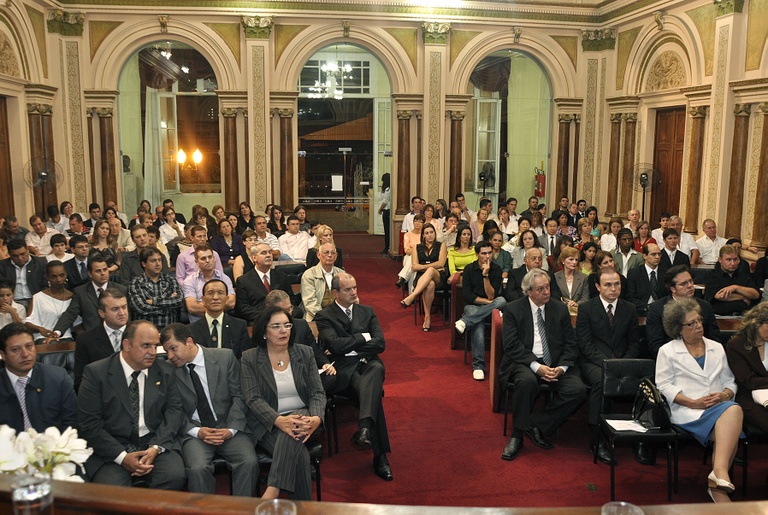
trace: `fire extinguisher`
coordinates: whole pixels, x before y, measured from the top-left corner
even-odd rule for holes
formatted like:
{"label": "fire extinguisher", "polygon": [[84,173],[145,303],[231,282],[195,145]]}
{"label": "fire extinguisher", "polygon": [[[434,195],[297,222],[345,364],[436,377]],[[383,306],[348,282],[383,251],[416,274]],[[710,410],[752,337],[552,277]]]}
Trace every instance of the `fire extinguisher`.
{"label": "fire extinguisher", "polygon": [[[535,167],[534,184],[534,195],[538,197],[544,197],[546,188],[546,175],[545,171],[541,168]],[[542,166],[543,168],[543,161]]]}

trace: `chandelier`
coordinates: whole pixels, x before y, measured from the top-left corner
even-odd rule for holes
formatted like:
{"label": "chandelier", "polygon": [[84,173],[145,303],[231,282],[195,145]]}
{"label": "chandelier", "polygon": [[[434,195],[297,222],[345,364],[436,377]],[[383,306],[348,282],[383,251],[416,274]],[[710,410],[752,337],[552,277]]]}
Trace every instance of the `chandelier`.
{"label": "chandelier", "polygon": [[337,100],[343,99],[343,80],[352,78],[353,67],[349,63],[344,63],[338,59],[338,47],[336,57],[334,61],[327,61],[320,66],[320,80],[315,80],[315,84],[307,89],[311,92],[307,94],[309,98],[327,98],[331,97]]}

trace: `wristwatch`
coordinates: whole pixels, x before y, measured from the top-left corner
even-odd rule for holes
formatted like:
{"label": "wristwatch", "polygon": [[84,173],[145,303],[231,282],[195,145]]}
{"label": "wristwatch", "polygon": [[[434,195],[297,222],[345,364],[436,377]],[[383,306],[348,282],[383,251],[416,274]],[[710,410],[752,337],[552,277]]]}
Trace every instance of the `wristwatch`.
{"label": "wristwatch", "polygon": [[167,450],[163,447],[155,444],[156,445],[152,445],[149,447],[157,451],[158,454],[161,454]]}

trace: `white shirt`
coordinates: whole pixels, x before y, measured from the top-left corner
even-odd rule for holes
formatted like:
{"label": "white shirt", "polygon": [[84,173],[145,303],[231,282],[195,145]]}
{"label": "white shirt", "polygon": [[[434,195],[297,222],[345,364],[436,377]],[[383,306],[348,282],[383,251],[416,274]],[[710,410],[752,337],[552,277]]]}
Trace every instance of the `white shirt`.
{"label": "white shirt", "polygon": [[600,239],[600,248],[605,251],[613,253],[612,252],[617,249],[618,245],[617,239],[615,235],[609,232],[610,233],[603,234]]}
{"label": "white shirt", "polygon": [[[122,347],[122,337],[125,331],[126,325],[116,329],[113,329],[104,322],[103,325],[104,329],[112,344],[116,352],[120,351]],[[118,333],[118,340],[119,341],[115,342],[115,337],[114,333],[116,330]]]}
{"label": "white shirt", "polygon": [[300,230],[297,234],[293,234],[288,231],[278,238],[281,254],[289,256],[295,261],[305,263],[309,247],[308,242],[310,237],[308,233]]}
{"label": "white shirt", "polygon": [[392,189],[388,188],[382,193],[381,198],[381,208],[384,210],[390,210],[391,202],[391,190]]}
{"label": "white shirt", "polygon": [[14,300],[23,300],[30,299],[32,295],[27,283],[27,274],[25,268],[32,260],[31,255],[29,259],[30,260],[21,267],[11,260],[16,273],[16,286],[14,292]]}
{"label": "white shirt", "polygon": [[[205,370],[205,361],[203,352],[201,346],[197,344],[197,354],[194,359],[190,362],[195,365],[194,373],[190,371],[186,364],[184,366],[186,374],[196,373],[199,378],[210,408],[215,420],[219,421],[211,401],[210,387],[209,389],[207,374]],[[189,430],[187,434],[197,439],[200,427],[194,427]],[[201,423],[200,417],[196,408],[190,419],[198,423]],[[238,430],[229,428],[234,437]]]}
{"label": "white shirt", "polygon": [[654,229],[651,231],[651,235],[661,246],[663,243],[663,230],[660,226],[659,228]]}
{"label": "white shirt", "polygon": [[162,224],[159,228],[160,238],[163,244],[166,244],[175,238],[184,237],[184,224],[177,222],[181,236],[180,236],[178,232],[167,223]]}
{"label": "white shirt", "polygon": [[665,246],[663,250],[663,251],[667,253],[670,261],[670,263],[674,263],[674,258],[677,251],[671,251]]}
{"label": "white shirt", "polygon": [[[538,358],[543,358],[543,346],[537,323],[538,314],[538,310],[541,309],[542,317],[545,322],[546,319],[545,306],[537,306],[529,297],[529,304],[532,312],[533,320],[533,327],[534,331],[533,338],[533,346],[532,351]],[[533,361],[530,365],[531,369],[535,374],[542,365],[539,361]],[[564,372],[567,372],[569,366],[559,366]],[[553,368],[558,367],[558,365],[553,364]]]}
{"label": "white shirt", "polygon": [[[11,305],[16,311],[19,317],[22,321],[27,317],[26,309],[21,305],[12,300]],[[11,315],[7,313],[0,313],[0,328],[4,327],[14,321]]]}
{"label": "white shirt", "polygon": [[705,235],[705,236],[695,241],[695,243],[700,252],[700,259],[705,263],[709,265],[713,265],[718,262],[720,248],[726,244],[727,240],[717,235],[714,240]]}
{"label": "white shirt", "polygon": [[[646,264],[644,265],[646,272],[646,274],[648,277],[650,283],[650,276],[651,272],[655,272],[656,276],[657,284],[657,290],[659,285],[663,279],[659,277],[658,266],[656,269],[652,269]],[[648,302],[649,306],[654,300],[653,294],[649,296],[647,304]]]}
{"label": "white shirt", "polygon": [[602,304],[603,304],[603,308],[607,315],[608,306],[610,305],[611,307],[612,313],[615,317],[616,311],[617,301],[609,302],[611,303],[607,302],[606,301],[602,296],[599,296],[600,299]]}
{"label": "white shirt", "polygon": [[415,216],[415,212],[411,211],[404,216],[401,226],[401,232],[406,233],[414,229],[413,220]]}
{"label": "white shirt", "polygon": [[265,233],[265,237],[261,238],[257,236],[257,243],[265,243],[269,245],[272,250],[280,250],[280,246],[277,237],[270,233]]}
{"label": "white shirt", "polygon": [[682,232],[679,239],[678,249],[687,254],[690,259],[693,250],[698,248],[695,241],[692,235],[686,232]]}
{"label": "white shirt", "polygon": [[206,312],[205,317],[208,327],[208,331],[210,335],[213,330],[213,320],[217,321],[218,340],[217,344],[218,348],[221,348],[222,334],[223,320],[224,312],[220,313],[219,317],[213,318]]}
{"label": "white shirt", "polygon": [[[140,438],[146,435],[150,432],[148,427],[146,425],[144,414],[144,398],[145,382],[148,375],[148,369],[142,369],[137,378],[139,394],[139,409],[138,432]],[[119,360],[123,370],[126,379],[126,383],[129,388],[132,381],[132,374],[134,371],[131,367],[125,360],[121,353],[119,356]],[[128,451],[122,451],[114,460],[114,462],[121,465]]]}
{"label": "white shirt", "polygon": [[628,271],[628,264],[632,255],[635,254],[639,254],[632,247],[627,255],[623,254],[620,250],[616,253],[622,256],[622,260],[621,273],[626,278]]}
{"label": "white shirt", "polygon": [[50,242],[51,237],[59,232],[49,227],[46,227],[46,232],[43,236],[39,236],[35,231],[30,231],[25,237],[25,242],[27,246],[35,247],[38,251],[40,256],[47,256],[52,252],[52,248]]}
{"label": "white shirt", "polygon": [[[17,385],[18,381],[22,376],[18,376],[14,374],[9,370],[6,368],[6,372],[11,383],[12,388],[14,392],[17,392]],[[33,369],[31,369],[27,375],[26,377],[30,379],[31,379],[33,371]]]}

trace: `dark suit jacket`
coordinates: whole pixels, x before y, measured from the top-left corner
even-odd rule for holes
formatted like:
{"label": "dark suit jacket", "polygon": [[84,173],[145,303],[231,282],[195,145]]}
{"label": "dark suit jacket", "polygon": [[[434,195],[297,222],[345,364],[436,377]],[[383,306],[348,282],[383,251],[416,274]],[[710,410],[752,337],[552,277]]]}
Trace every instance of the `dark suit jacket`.
{"label": "dark suit jacket", "polygon": [[[321,343],[331,351],[330,359],[336,362],[335,367],[337,371],[337,387],[339,391],[346,389],[360,359],[365,358],[369,360],[379,359],[379,354],[385,351],[385,338],[372,307],[356,304],[352,308],[352,321],[335,302],[318,312],[315,318]],[[356,351],[359,356],[344,356],[351,351]],[[372,339],[366,342],[363,333],[369,333]]]}
{"label": "dark suit jacket", "polygon": [[744,348],[745,338],[741,335],[736,335],[727,342],[726,352],[729,365],[735,377],[738,389],[735,400],[746,411],[754,409],[757,405],[752,397],[752,390],[768,389],[768,374],[759,356],[759,350],[754,346],[749,352]]}
{"label": "dark suit jacket", "polygon": [[[86,440],[94,452],[85,464],[87,476],[90,480],[101,466],[112,461],[126,449],[130,442],[133,425],[128,385],[119,359],[120,354],[116,353],[109,357],[86,366],[78,394],[79,424],[80,436]],[[183,412],[177,383],[172,365],[157,359],[148,370],[144,392],[144,412],[145,422],[150,431],[149,445],[158,445],[166,449],[180,451],[180,445],[177,436],[183,424]]]}
{"label": "dark suit jacket", "polygon": [[85,367],[91,363],[112,356],[115,352],[111,341],[104,328],[103,322],[89,331],[83,332],[76,338],[74,373],[74,378],[75,390],[79,391]]}
{"label": "dark suit jacket", "polygon": [[683,265],[690,266],[690,260],[686,253],[679,250],[675,252],[675,256],[674,263],[671,263],[666,249],[662,246],[660,263],[658,267],[659,274],[661,278],[660,282],[663,283],[664,274],[671,266],[678,265]]}
{"label": "dark suit jacket", "polygon": [[[31,260],[26,266],[27,284],[31,292],[31,296],[48,287],[45,273],[45,269],[47,265],[47,261],[45,257],[30,256]],[[5,281],[15,285],[17,282],[15,266],[10,258],[0,261],[0,277]]]}
{"label": "dark suit jacket", "polygon": [[[650,282],[645,265],[631,269],[628,273],[627,279],[628,293],[626,298],[635,305],[639,314],[646,314],[648,307],[648,301],[651,296],[651,291]],[[656,275],[657,279],[656,298],[659,299],[664,296],[664,284],[663,276],[659,277],[659,271],[657,266]]]}
{"label": "dark suit jacket", "polygon": [[507,283],[504,292],[504,296],[508,303],[523,297],[522,288],[522,281],[528,271],[528,270],[525,264],[520,267],[512,269],[508,275]]}
{"label": "dark suit jacket", "polygon": [[[646,319],[646,339],[649,350],[654,359],[655,359],[661,346],[667,343],[673,339],[665,333],[662,322],[664,306],[673,299],[670,294],[654,302],[649,306]],[[710,303],[702,299],[694,297],[701,309],[701,315],[703,319],[704,336],[712,340],[722,343],[723,339],[715,316]]]}
{"label": "dark suit jacket", "polygon": [[[272,367],[269,360],[266,347],[256,347],[243,353],[241,361],[241,372],[243,399],[249,410],[247,414],[254,438],[257,439],[271,431],[277,416],[278,394]],[[324,418],[326,398],[311,349],[304,345],[296,345],[290,344],[289,353],[293,378],[299,396],[308,408],[310,415]]]}
{"label": "dark suit jacket", "polygon": [[[253,324],[263,310],[264,306],[264,299],[268,293],[255,269],[242,275],[236,282],[236,312],[240,318],[246,320],[249,325]],[[280,289],[286,292],[289,296],[293,297],[291,283],[286,275],[279,271],[273,269],[270,273],[270,290]]]}
{"label": "dark suit jacket", "polygon": [[639,356],[639,344],[638,319],[635,307],[632,303],[618,298],[614,314],[613,324],[609,323],[608,315],[599,296],[580,305],[578,312],[576,324],[576,334],[581,355],[580,360],[602,368],[603,359],[610,358],[635,358]]}
{"label": "dark suit jacket", "polygon": [[[219,337],[221,343],[221,347],[232,350],[238,360],[240,358],[243,351],[253,347],[252,341],[248,334],[248,327],[245,321],[231,316],[225,313],[223,318],[222,325],[219,329],[220,332]],[[202,318],[189,325],[194,341],[204,347],[217,349],[218,345],[213,343],[208,327],[207,319],[203,316]]]}
{"label": "dark suit jacket", "polygon": [[[64,268],[67,273],[67,288],[72,291],[73,291],[80,286],[90,282],[90,277],[86,274],[85,280],[82,277],[79,268],[79,263],[76,258],[74,258],[64,262]],[[86,270],[87,268],[87,261],[86,263]]]}
{"label": "dark suit jacket", "polygon": [[[208,348],[198,347],[203,352],[208,388],[217,421],[216,427],[245,431],[247,425],[245,412],[246,408],[241,395],[240,372],[240,364],[230,349]],[[187,366],[175,368],[176,377],[184,415],[184,421],[181,437],[183,441],[191,437],[186,433],[196,427],[200,427],[199,423],[192,420],[193,415],[197,408],[197,396]]]}
{"label": "dark suit jacket", "polygon": [[763,256],[756,261],[755,268],[753,275],[753,280],[758,288],[763,287],[767,278],[768,280],[768,256]]}
{"label": "dark suit jacket", "polygon": [[[533,352],[534,322],[528,296],[507,304],[504,308],[502,333],[503,353],[499,374],[499,382],[506,386],[514,364],[529,366],[532,362],[539,360]],[[578,356],[578,345],[568,309],[563,303],[553,299],[544,306],[544,315],[548,346],[553,362],[553,366],[574,366]]]}
{"label": "dark suit jacket", "polygon": [[[37,432],[44,432],[48,427],[55,426],[62,432],[68,427],[77,428],[77,404],[72,380],[63,368],[42,363],[36,363],[33,368],[31,377],[26,386],[26,406],[31,425]],[[4,363],[0,361],[0,425],[5,424],[20,432],[24,431],[23,416],[17,395],[6,372]]]}
{"label": "dark suit jacket", "polygon": [[[123,285],[127,287],[129,286],[133,278],[144,274],[144,270],[139,259],[138,250],[123,252],[120,267],[120,280]],[[170,274],[170,269],[164,254],[162,258],[163,264],[162,273],[166,274]]]}
{"label": "dark suit jacket", "polygon": [[[98,326],[102,325],[102,320],[98,313],[98,299],[91,280],[75,288],[73,297],[67,310],[62,314],[54,328],[62,334],[71,327],[78,316],[82,316],[82,326],[85,331],[90,331]],[[104,288],[114,288],[119,290],[127,296],[127,288],[121,284],[109,281]]]}

